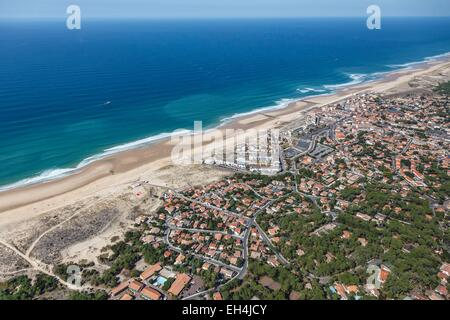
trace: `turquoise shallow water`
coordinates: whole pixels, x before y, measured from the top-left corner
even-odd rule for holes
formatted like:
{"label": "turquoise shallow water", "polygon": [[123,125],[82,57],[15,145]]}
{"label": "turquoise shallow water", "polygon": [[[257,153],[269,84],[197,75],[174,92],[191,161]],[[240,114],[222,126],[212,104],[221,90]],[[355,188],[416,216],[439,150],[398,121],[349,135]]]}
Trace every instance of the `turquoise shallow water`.
{"label": "turquoise shallow water", "polygon": [[386,18],[381,30],[371,31],[366,28],[364,19],[347,19],[139,21],[114,20],[84,21],[82,30],[68,32],[63,21],[0,21],[0,157],[0,185],[41,181],[65,174],[105,154],[136,145],[135,141],[146,142],[179,128],[192,129],[194,120],[202,120],[205,126],[215,126],[223,119],[260,108],[280,106],[287,101],[305,96],[332,92],[338,85],[372,80],[380,72],[386,72],[429,57],[450,52],[450,18]]}

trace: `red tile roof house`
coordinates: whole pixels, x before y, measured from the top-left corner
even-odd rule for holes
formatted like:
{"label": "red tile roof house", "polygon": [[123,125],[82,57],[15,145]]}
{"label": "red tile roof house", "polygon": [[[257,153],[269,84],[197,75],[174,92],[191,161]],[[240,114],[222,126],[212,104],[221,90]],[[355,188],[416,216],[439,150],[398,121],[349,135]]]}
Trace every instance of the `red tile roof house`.
{"label": "red tile roof house", "polygon": [[277,234],[279,231],[279,227],[275,226],[277,227],[270,228],[268,231],[269,235],[273,236]]}
{"label": "red tile roof house", "polygon": [[387,266],[383,265],[381,265],[381,270],[378,276],[378,279],[382,284],[385,283],[391,272],[391,271]]}
{"label": "red tile roof house", "polygon": [[173,295],[176,296],[178,296],[187,284],[191,281],[191,277],[186,274],[181,274],[177,275],[176,279],[169,289],[168,292]]}
{"label": "red tile roof house", "polygon": [[272,256],[267,259],[267,263],[273,267],[278,267],[280,264],[276,257],[274,256]]}
{"label": "red tile roof house", "polygon": [[341,298],[341,300],[347,300],[348,298],[346,294],[345,286],[339,283],[335,283],[334,289],[335,288],[337,293]]}
{"label": "red tile roof house", "polygon": [[238,261],[239,260],[235,257],[231,257],[229,260],[232,265],[237,265]]}
{"label": "red tile roof house", "polygon": [[446,287],[442,285],[438,285],[440,286],[436,287],[435,291],[441,295],[445,297],[448,295],[448,291]]}
{"label": "red tile roof house", "polygon": [[127,289],[130,281],[128,280],[126,281],[124,281],[121,283],[116,287],[111,290],[110,294],[114,297],[118,295]]}
{"label": "red tile roof house", "polygon": [[133,300],[133,296],[131,296],[131,295],[127,293],[123,295],[120,299],[121,300],[128,301]]}
{"label": "red tile roof house", "polygon": [[363,247],[366,247],[368,243],[367,239],[363,238],[358,238],[358,240]]}
{"label": "red tile roof house", "polygon": [[439,272],[437,275],[440,280],[442,284],[446,285],[448,283],[447,278],[449,277],[442,272]]}
{"label": "red tile roof house", "polygon": [[354,285],[347,285],[349,286],[345,286],[345,291],[349,294],[355,294],[359,292],[358,286]]}
{"label": "red tile roof house", "polygon": [[146,269],[145,271],[141,273],[140,277],[143,281],[148,279],[152,277],[155,273],[161,270],[162,268],[160,264],[161,263],[156,263],[158,264],[155,264]]}
{"label": "red tile roof house", "polygon": [[450,276],[450,264],[448,263],[444,263],[441,267],[440,269],[447,277]]}
{"label": "red tile roof house", "polygon": [[141,294],[144,299],[151,300],[160,300],[162,295],[161,294],[161,293],[154,289],[149,287],[145,287],[142,291]]}
{"label": "red tile roof house", "polygon": [[342,235],[341,238],[344,239],[350,239],[352,235],[352,233],[346,230],[344,230]]}
{"label": "red tile roof house", "polygon": [[220,292],[215,292],[213,295],[213,300],[220,301],[218,300],[223,300],[222,296]]}
{"label": "red tile roof house", "polygon": [[134,293],[139,293],[143,288],[144,286],[145,285],[140,282],[136,280],[134,280],[129,284],[128,288]]}
{"label": "red tile roof house", "polygon": [[431,291],[427,292],[427,295],[430,300],[445,300],[445,298],[435,292],[430,290]]}
{"label": "red tile roof house", "polygon": [[232,278],[232,277],[234,273],[232,270],[227,269],[223,267],[220,269],[220,273],[225,276],[224,277],[229,279]]}
{"label": "red tile roof house", "polygon": [[183,263],[183,262],[186,258],[186,256],[184,256],[184,255],[180,253],[177,257],[175,262],[174,265],[179,265]]}
{"label": "red tile roof house", "polygon": [[202,269],[206,271],[209,270],[209,269],[211,265],[212,264],[210,264],[207,262],[206,262],[202,265]]}

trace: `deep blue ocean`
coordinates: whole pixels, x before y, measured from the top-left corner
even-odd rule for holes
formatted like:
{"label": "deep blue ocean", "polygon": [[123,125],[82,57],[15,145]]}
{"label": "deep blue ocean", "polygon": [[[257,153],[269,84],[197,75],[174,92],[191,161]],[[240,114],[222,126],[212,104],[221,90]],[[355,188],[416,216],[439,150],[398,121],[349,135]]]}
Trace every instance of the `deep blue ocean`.
{"label": "deep blue ocean", "polygon": [[372,79],[380,72],[390,71],[450,51],[450,18],[384,18],[381,30],[367,30],[365,18],[269,20],[198,20],[172,21],[82,20],[82,30],[66,30],[65,21],[0,21],[0,185],[7,185],[27,178],[46,179],[65,173],[94,159],[112,147],[107,153],[128,147],[130,143],[181,128],[192,129],[194,120],[202,120],[205,126],[214,126],[227,117],[261,108],[280,105],[288,99],[331,92],[340,84],[355,83]]}

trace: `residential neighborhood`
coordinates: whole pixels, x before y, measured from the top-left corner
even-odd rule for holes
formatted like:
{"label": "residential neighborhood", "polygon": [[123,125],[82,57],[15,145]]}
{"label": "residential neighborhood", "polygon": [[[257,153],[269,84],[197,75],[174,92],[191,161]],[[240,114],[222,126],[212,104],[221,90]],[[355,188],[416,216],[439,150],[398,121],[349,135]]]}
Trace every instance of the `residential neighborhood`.
{"label": "residential neighborhood", "polygon": [[155,214],[140,218],[139,227],[145,229],[139,240],[164,255],[145,269],[138,280],[127,279],[110,293],[113,299],[195,299],[342,299],[448,299],[448,249],[444,245],[448,236],[448,143],[448,97],[414,95],[383,97],[372,94],[362,94],[315,111],[312,117],[292,123],[282,129],[280,140],[283,168],[276,174],[262,175],[242,167],[240,172],[214,183],[178,190],[166,190],[162,196],[164,204]]}
{"label": "residential neighborhood", "polygon": [[[270,172],[253,169],[261,165],[257,157],[251,168],[244,166],[213,182],[177,189],[154,185],[148,181],[137,181],[129,186],[136,205],[134,223],[124,234],[102,249],[97,261],[81,265],[84,293],[89,298],[105,298],[113,300],[273,300],[326,299],[355,300],[376,299],[443,300],[449,298],[449,189],[449,99],[447,95],[424,93],[381,96],[375,93],[363,93],[313,110],[281,127],[277,146],[279,165]],[[151,198],[161,204],[153,210],[137,209]],[[55,274],[65,280],[68,263],[55,267]],[[203,166],[217,166],[213,161]]]}

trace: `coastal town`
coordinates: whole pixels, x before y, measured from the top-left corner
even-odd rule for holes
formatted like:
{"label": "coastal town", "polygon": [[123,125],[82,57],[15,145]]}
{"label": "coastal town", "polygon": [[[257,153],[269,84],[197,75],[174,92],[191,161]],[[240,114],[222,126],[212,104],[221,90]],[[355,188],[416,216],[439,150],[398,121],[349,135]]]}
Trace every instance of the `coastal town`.
{"label": "coastal town", "polygon": [[[254,155],[254,161],[248,167],[243,159],[229,164],[217,163],[217,159],[204,162],[205,167],[233,167],[224,177],[212,182],[193,185],[179,189],[157,185],[149,181],[139,180],[129,185],[128,190],[133,198],[136,214],[122,237],[118,236],[105,246],[95,261],[35,264],[41,272],[34,281],[25,274],[16,275],[1,285],[0,298],[12,298],[19,294],[32,298],[56,297],[61,290],[75,299],[147,300],[194,300],[357,299],[445,300],[449,298],[450,255],[449,248],[449,148],[450,140],[449,113],[450,103],[448,82],[428,90],[412,90],[399,94],[359,93],[334,103],[311,109],[279,128],[280,132],[275,161],[258,158],[256,145],[247,144],[237,147]],[[80,283],[74,288],[72,274],[66,271],[72,265],[78,265]],[[141,209],[151,198],[158,201],[158,206],[150,210]],[[20,256],[32,263],[32,249]]]}

